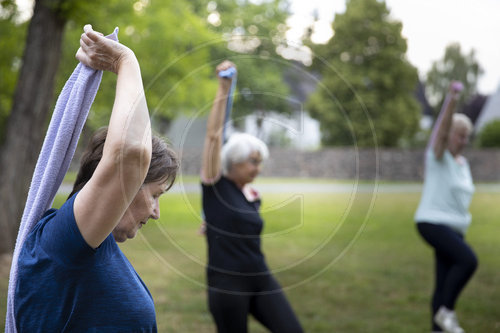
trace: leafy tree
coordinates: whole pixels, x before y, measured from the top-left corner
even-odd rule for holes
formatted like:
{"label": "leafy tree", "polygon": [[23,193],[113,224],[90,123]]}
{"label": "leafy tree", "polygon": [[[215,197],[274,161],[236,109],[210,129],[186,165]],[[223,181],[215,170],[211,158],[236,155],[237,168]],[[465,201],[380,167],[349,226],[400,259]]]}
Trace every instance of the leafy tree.
{"label": "leafy tree", "polygon": [[479,78],[483,71],[475,56],[475,52],[472,48],[469,54],[462,54],[461,48],[459,43],[454,43],[447,46],[443,58],[434,62],[431,68],[427,74],[426,84],[431,103],[437,114],[438,108],[443,102],[448,90],[451,81],[455,80],[462,81],[464,88],[460,98],[459,105],[463,105],[465,101],[475,94],[477,90],[477,83]]}
{"label": "leafy tree", "polygon": [[247,114],[256,112],[264,118],[268,110],[286,113],[291,112],[291,106],[287,99],[289,88],[282,79],[285,68],[291,64],[280,56],[277,50],[286,47],[285,34],[288,29],[285,22],[290,13],[288,1],[284,0],[275,0],[258,2],[246,0],[235,1],[231,0],[207,1],[192,1],[193,10],[201,16],[206,17],[210,28],[220,36],[224,42],[211,50],[212,59],[231,59],[238,67],[238,90],[234,104],[234,117],[239,118]]}
{"label": "leafy tree", "polygon": [[[277,55],[276,46],[284,44],[284,33],[288,30],[285,22],[289,14],[289,4],[287,0],[271,0],[258,2],[247,0],[221,0],[208,2],[199,0],[191,1],[193,10],[202,17],[206,17],[211,29],[230,41],[228,47],[241,53],[249,53],[258,54],[264,51],[264,55]],[[229,37],[239,37],[233,39]]]}
{"label": "leafy tree", "polygon": [[[211,104],[216,88],[213,72],[215,65],[225,58],[233,58],[240,67],[240,82],[252,92],[270,92],[282,96],[286,96],[286,86],[281,82],[280,59],[265,60],[274,57],[276,46],[280,41],[277,36],[284,36],[286,9],[281,7],[285,0],[275,0],[258,5],[248,1],[222,1],[219,8],[224,24],[219,27],[206,21],[213,10],[201,1],[173,0],[160,1],[140,0],[111,0],[104,2],[76,0],[36,0],[33,18],[24,29],[2,15],[0,22],[1,31],[13,32],[7,39],[2,38],[2,75],[0,99],[0,125],[3,114],[6,124],[5,141],[0,150],[1,165],[0,184],[0,252],[8,251],[12,248],[37,155],[48,123],[48,115],[55,102],[53,90],[59,91],[76,64],[75,55],[83,24],[90,23],[102,33],[110,33],[116,25],[120,27],[119,39],[134,50],[140,62],[149,107],[153,117],[153,127],[160,128],[180,113]],[[100,90],[93,105],[87,124],[92,128],[106,124],[111,110],[116,78],[112,75],[104,75]],[[277,103],[266,94],[253,95],[259,97],[249,101],[240,97],[241,110],[256,108],[251,104],[281,110],[287,105]],[[21,63],[12,60],[23,45],[19,41],[27,30],[26,45]],[[4,85],[12,87],[19,71],[15,98],[8,100],[9,89],[3,89]],[[13,0],[2,0],[2,8],[15,8]],[[11,71],[4,81],[4,69]],[[252,17],[254,24],[247,22],[247,17]],[[255,38],[263,32],[263,37]],[[61,61],[61,70],[57,71]],[[22,64],[18,69],[16,63]]]}
{"label": "leafy tree", "polygon": [[[217,38],[216,34],[207,30],[206,21],[193,13],[187,1],[132,1],[110,0],[95,9],[91,16],[82,17],[69,23],[67,29],[65,40],[66,47],[63,58],[63,68],[58,76],[58,87],[62,87],[64,83],[76,64],[75,55],[83,25],[90,22],[95,29],[105,33],[111,33],[115,27],[120,27],[119,40],[134,51],[140,63],[149,108],[153,118],[153,126],[161,133],[175,116],[206,103],[207,99],[212,99],[216,88],[212,78],[213,69],[210,65],[210,51],[202,44]],[[108,123],[115,91],[115,76],[105,74],[98,94],[92,108],[87,125],[94,129]],[[113,20],[109,19],[109,12],[113,12]]]}
{"label": "leafy tree", "polygon": [[35,4],[34,13],[28,28],[25,47],[22,59],[22,63],[10,113],[6,121],[6,129],[0,151],[0,167],[2,171],[0,175],[0,253],[9,252],[13,247],[18,228],[19,222],[39,149],[43,138],[45,127],[40,125],[46,120],[52,100],[55,74],[59,64],[63,30],[67,20],[66,15],[71,8],[70,2],[51,0],[37,0]]}
{"label": "leafy tree", "polygon": [[[124,22],[128,24],[124,30],[123,39],[136,53],[141,62],[151,110],[156,115],[179,112],[179,104],[187,105],[208,90],[203,80],[198,77],[189,78],[193,63],[206,64],[208,52],[195,52],[174,62],[175,57],[192,48],[192,43],[200,40],[205,22],[190,13],[185,1],[155,2],[156,6],[147,16],[148,1],[129,2],[113,0],[106,4],[112,7],[97,6],[97,1],[37,0],[35,4],[34,13],[29,23],[25,47],[10,113],[6,118],[5,140],[0,150],[0,231],[0,253],[7,252],[13,248],[18,226],[34,167],[44,135],[49,113],[55,102],[53,93],[56,73],[63,53],[63,69],[59,77],[58,92],[77,63],[74,56],[77,49],[83,23],[93,23],[96,29],[110,32],[114,26]],[[105,122],[98,120],[109,117],[114,95],[114,76],[106,75],[89,123],[101,127]],[[68,27],[66,37],[70,40],[63,49],[64,28]],[[171,89],[181,81],[185,86],[181,89]],[[7,25],[13,31],[22,33],[21,28]],[[9,80],[15,80],[16,71],[10,71]],[[109,20],[109,11],[117,15],[116,20]],[[151,41],[146,37],[154,32],[157,36]],[[207,66],[206,73],[211,72]]]}
{"label": "leafy tree", "polygon": [[[99,31],[110,32],[116,26],[120,26],[119,40],[133,49],[139,59],[146,89],[146,95],[150,109],[154,115],[153,126],[162,131],[177,114],[211,104],[216,88],[213,73],[216,64],[226,58],[233,60],[238,66],[240,74],[238,81],[239,93],[236,94],[234,106],[236,118],[257,110],[263,114],[268,110],[289,111],[290,107],[286,97],[290,91],[282,79],[284,59],[276,53],[276,46],[283,42],[286,29],[284,22],[288,14],[287,3],[283,0],[275,0],[258,4],[247,1],[222,0],[218,2],[192,1],[127,1],[111,0],[101,7],[95,8],[88,22],[84,21],[85,16],[77,22],[68,22],[65,44],[76,46],[64,48],[63,69],[58,77],[58,88],[62,86],[75,64],[74,51],[77,47],[82,25],[89,22]],[[109,100],[114,97],[114,76],[104,76],[100,90],[93,105],[88,124],[93,129],[106,123],[110,110]],[[113,21],[108,20],[109,12],[113,12]]]}
{"label": "leafy tree", "polygon": [[10,1],[2,0],[0,3],[0,29],[2,37],[0,39],[0,48],[3,52],[0,52],[0,106],[0,145],[3,140],[5,133],[5,123],[9,114],[12,103],[12,97],[17,79],[19,68],[21,64],[21,58],[23,50],[26,31],[28,25],[25,23],[18,23],[19,19],[19,15],[15,1]]}
{"label": "leafy tree", "polygon": [[500,147],[500,120],[492,121],[486,125],[484,127],[479,134],[479,146],[485,148]]}
{"label": "leafy tree", "polygon": [[321,122],[322,143],[326,145],[345,145],[372,146],[376,144],[384,146],[396,146],[402,140],[413,137],[418,127],[419,107],[413,95],[418,79],[416,69],[407,62],[405,55],[407,48],[406,40],[401,36],[402,24],[390,18],[385,2],[374,0],[347,0],[345,13],[336,15],[333,24],[334,35],[326,45],[312,46],[316,57],[313,61],[313,69],[320,71],[322,79],[315,93],[311,95],[307,105],[311,115]]}

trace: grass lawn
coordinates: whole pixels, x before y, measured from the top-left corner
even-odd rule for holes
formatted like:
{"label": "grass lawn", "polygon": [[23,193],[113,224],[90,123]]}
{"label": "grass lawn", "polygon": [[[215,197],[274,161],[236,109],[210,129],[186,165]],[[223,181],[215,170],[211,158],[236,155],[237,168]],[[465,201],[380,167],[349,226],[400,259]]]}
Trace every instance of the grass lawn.
{"label": "grass lawn", "polygon": [[[346,194],[308,193],[303,194],[263,194],[263,213],[266,224],[263,237],[263,246],[269,265],[284,288],[289,300],[307,332],[395,332],[400,333],[429,332],[429,300],[432,287],[432,251],[418,236],[412,218],[419,199],[419,193],[379,193],[375,196],[368,193]],[[197,233],[200,222],[200,199],[198,194],[167,194],[161,200],[162,214],[159,222],[151,222],[143,228],[136,239],[122,244],[122,248],[151,291],[155,300],[159,332],[215,332],[214,325],[207,309],[204,270],[206,247],[205,239]],[[468,332],[500,332],[500,309],[497,304],[500,297],[500,245],[499,238],[500,193],[476,193],[472,203],[473,223],[467,235],[481,262],[478,271],[462,294],[457,305],[457,312],[461,323]],[[7,277],[3,274],[0,278],[0,313],[5,313]],[[249,323],[251,332],[267,332],[253,320]],[[60,204],[62,197],[55,204]]]}

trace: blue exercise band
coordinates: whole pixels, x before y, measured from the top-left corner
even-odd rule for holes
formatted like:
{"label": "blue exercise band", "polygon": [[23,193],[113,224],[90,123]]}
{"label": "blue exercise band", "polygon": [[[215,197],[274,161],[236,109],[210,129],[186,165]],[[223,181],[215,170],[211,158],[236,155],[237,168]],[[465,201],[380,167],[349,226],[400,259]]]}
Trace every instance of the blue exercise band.
{"label": "blue exercise band", "polygon": [[227,99],[225,114],[224,126],[223,128],[222,143],[225,143],[227,141],[226,132],[227,125],[229,121],[231,113],[233,101],[233,97],[237,79],[237,72],[236,68],[232,67],[231,67],[226,70],[222,71],[219,72],[219,77],[232,79],[232,82]]}

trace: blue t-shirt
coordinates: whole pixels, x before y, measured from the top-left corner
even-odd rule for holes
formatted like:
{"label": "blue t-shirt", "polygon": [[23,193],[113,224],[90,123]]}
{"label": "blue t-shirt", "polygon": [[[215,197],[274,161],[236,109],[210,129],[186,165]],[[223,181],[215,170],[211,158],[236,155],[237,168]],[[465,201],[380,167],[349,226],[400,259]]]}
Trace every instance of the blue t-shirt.
{"label": "blue t-shirt", "polygon": [[261,240],[260,235],[263,228],[263,221],[259,213],[260,200],[248,201],[242,191],[232,181],[225,177],[221,177],[215,184],[211,185],[202,184],[202,199],[207,229],[206,234],[208,245],[208,268],[209,284],[211,285],[210,275],[215,273],[244,274],[242,275],[269,272],[261,249]]}
{"label": "blue t-shirt", "polygon": [[111,234],[98,249],[92,249],[84,240],[77,226],[73,211],[74,195],[58,210],[52,209],[47,212],[30,233],[20,253],[18,265],[19,269],[14,301],[14,311],[18,332],[157,332],[153,299],[149,291],[132,266],[124,255]]}

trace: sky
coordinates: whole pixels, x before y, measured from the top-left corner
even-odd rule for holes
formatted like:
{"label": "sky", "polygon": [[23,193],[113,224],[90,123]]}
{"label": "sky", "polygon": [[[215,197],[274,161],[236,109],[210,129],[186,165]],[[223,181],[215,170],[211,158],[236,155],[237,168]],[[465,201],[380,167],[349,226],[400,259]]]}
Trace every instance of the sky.
{"label": "sky", "polygon": [[[462,53],[469,53],[471,49],[475,49],[475,56],[485,73],[479,78],[478,91],[483,94],[491,94],[499,89],[500,81],[500,38],[494,33],[500,33],[500,0],[385,0],[392,18],[402,22],[403,26],[402,35],[407,39],[408,47],[407,55],[410,62],[418,68],[421,78],[425,79],[425,73],[431,68],[432,62],[439,60],[443,57],[446,46],[453,42],[457,42],[461,45]],[[345,0],[290,0],[292,15],[287,23],[292,27],[287,34],[287,38],[293,41],[297,40],[303,32],[305,27],[310,26],[313,21],[313,13],[316,9],[319,18],[316,34],[312,36],[314,42],[325,42],[332,36],[331,24],[335,13],[343,13],[345,9]]]}

